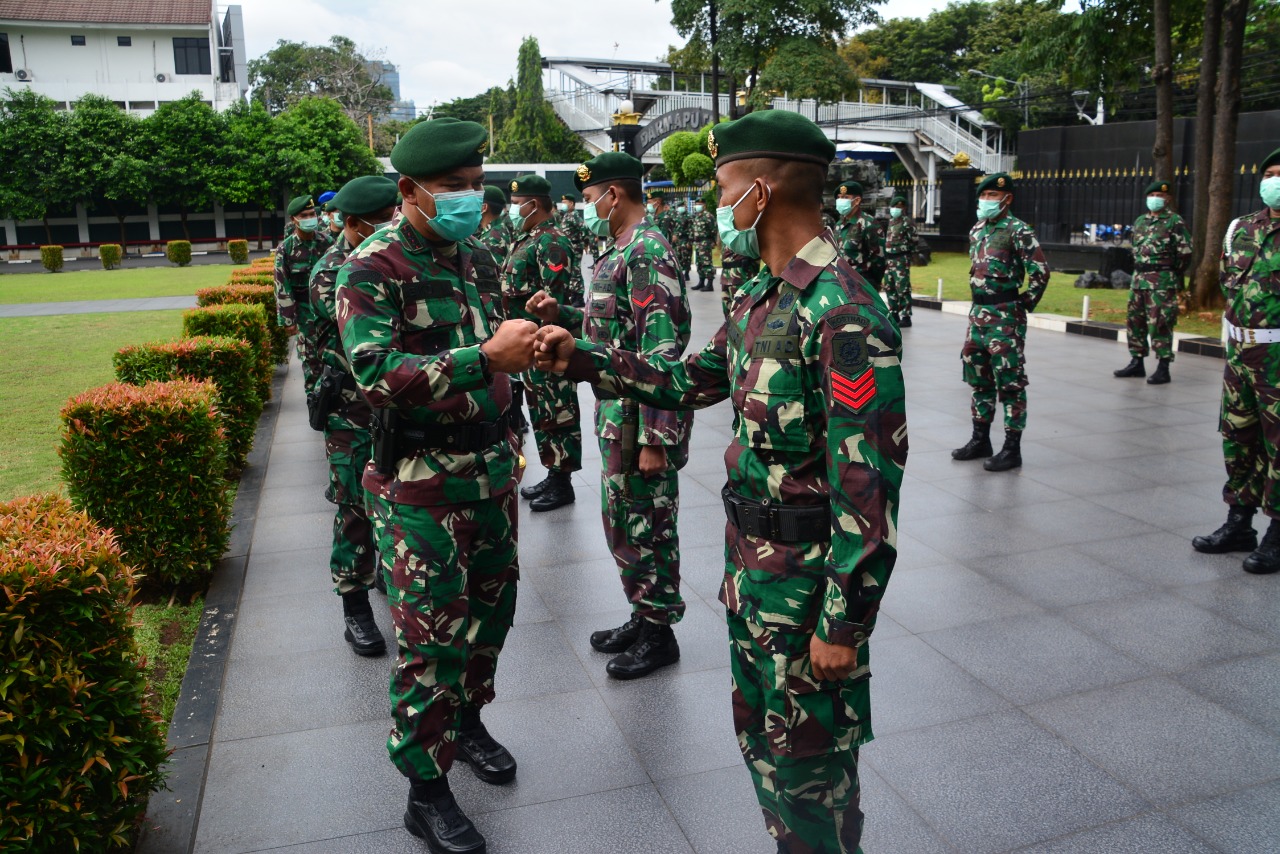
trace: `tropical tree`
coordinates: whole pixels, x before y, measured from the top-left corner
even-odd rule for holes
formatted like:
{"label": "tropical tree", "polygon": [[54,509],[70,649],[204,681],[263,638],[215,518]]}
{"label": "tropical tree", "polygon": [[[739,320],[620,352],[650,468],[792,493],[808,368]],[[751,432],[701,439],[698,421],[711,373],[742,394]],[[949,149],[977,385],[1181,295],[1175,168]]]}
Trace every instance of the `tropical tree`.
{"label": "tropical tree", "polygon": [[576,162],[586,159],[589,155],[576,135],[563,124],[545,99],[542,81],[541,54],[537,38],[527,37],[522,42],[518,55],[518,70],[513,112],[503,123],[493,147],[492,162],[499,163]]}
{"label": "tropical tree", "polygon": [[47,216],[50,209],[65,206],[75,194],[69,186],[64,166],[68,139],[66,114],[56,110],[54,101],[29,89],[5,89],[0,105],[0,160],[4,165],[6,179],[0,182],[0,212],[16,220],[39,219],[44,221],[47,241],[52,243],[53,239]]}
{"label": "tropical tree", "polygon": [[141,140],[142,120],[101,95],[86,95],[74,104],[68,119],[68,143],[62,164],[68,189],[73,196],[71,200],[91,208],[98,199],[103,199],[119,223],[121,247],[127,246],[126,205],[145,205],[151,193],[151,167]]}
{"label": "tropical tree", "polygon": [[188,212],[210,210],[217,199],[216,188],[226,183],[222,173],[224,154],[226,150],[224,120],[204,100],[200,92],[194,91],[182,99],[160,105],[157,111],[143,121],[143,141],[150,152],[152,187],[153,196],[158,203],[174,205],[178,208],[184,237],[190,239]]}
{"label": "tropical tree", "polygon": [[248,68],[254,99],[264,104],[274,116],[307,97],[327,97],[339,102],[349,117],[356,121],[364,121],[368,115],[377,118],[388,112],[393,101],[393,92],[381,80],[380,57],[362,52],[351,39],[335,34],[326,45],[313,45],[281,39],[265,56],[249,61]]}
{"label": "tropical tree", "polygon": [[327,189],[336,189],[351,178],[383,172],[381,166],[368,147],[359,127],[344,111],[341,104],[331,99],[319,97],[309,97],[297,102],[276,119],[272,145],[276,189],[287,195],[320,192]]}
{"label": "tropical tree", "polygon": [[266,208],[274,209],[279,183],[274,173],[276,146],[274,122],[264,105],[260,101],[242,102],[235,104],[225,112],[226,131],[224,139],[225,149],[221,159],[224,165],[218,176],[214,190],[224,202],[241,205],[253,205],[257,210],[258,249],[263,249],[263,213]]}

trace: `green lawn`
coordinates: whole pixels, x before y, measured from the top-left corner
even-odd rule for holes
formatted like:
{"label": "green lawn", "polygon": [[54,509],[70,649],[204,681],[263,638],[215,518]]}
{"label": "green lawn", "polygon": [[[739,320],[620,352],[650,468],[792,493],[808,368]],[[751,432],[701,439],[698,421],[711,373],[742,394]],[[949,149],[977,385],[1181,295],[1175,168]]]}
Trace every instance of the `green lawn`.
{"label": "green lawn", "polygon": [[178,338],[181,332],[181,311],[156,311],[15,318],[0,318],[0,341],[4,341],[4,359],[0,361],[0,436],[4,436],[4,453],[0,455],[0,501],[42,491],[62,491],[56,449],[60,436],[59,412],[67,399],[74,394],[115,380],[111,356],[123,345]]}
{"label": "green lawn", "polygon": [[[1090,320],[1125,324],[1128,290],[1082,290],[1072,287],[1077,276],[1069,274],[1051,274],[1050,283],[1045,296],[1037,308],[1037,313],[1062,315],[1075,318],[1081,317],[1083,298],[1086,294],[1090,297]],[[912,268],[912,290],[918,295],[936,298],[938,278],[943,279],[943,299],[968,301],[970,293],[968,281],[969,260],[965,253],[933,253],[933,263],[926,267]],[[1220,312],[1201,312],[1191,316],[1183,315],[1178,322],[1177,331],[1218,338],[1221,329]]]}
{"label": "green lawn", "polygon": [[123,268],[110,271],[102,270],[99,263],[97,268],[50,274],[36,267],[39,272],[0,275],[0,304],[8,304],[194,295],[197,289],[226,283],[234,266],[221,264],[180,267]]}
{"label": "green lawn", "polygon": [[162,729],[166,733],[172,717],[191,651],[193,638],[201,619],[203,604],[202,597],[189,604],[140,604],[134,610],[135,636],[140,652],[146,659],[148,691],[153,701],[153,707],[161,715],[163,722]]}

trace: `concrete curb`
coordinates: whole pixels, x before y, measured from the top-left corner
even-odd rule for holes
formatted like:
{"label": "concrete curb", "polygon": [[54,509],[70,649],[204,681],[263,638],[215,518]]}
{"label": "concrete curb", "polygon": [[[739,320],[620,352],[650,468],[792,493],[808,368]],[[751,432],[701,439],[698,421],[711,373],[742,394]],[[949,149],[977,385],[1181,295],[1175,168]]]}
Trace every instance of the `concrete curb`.
{"label": "concrete curb", "polygon": [[215,568],[204,602],[204,613],[194,638],[192,651],[168,733],[167,744],[171,754],[164,768],[167,788],[152,794],[134,854],[177,854],[194,850],[215,719],[218,707],[259,504],[288,370],[287,366],[277,370],[273,379],[273,394],[258,423],[253,448],[241,477],[231,517],[232,531],[228,548]]}

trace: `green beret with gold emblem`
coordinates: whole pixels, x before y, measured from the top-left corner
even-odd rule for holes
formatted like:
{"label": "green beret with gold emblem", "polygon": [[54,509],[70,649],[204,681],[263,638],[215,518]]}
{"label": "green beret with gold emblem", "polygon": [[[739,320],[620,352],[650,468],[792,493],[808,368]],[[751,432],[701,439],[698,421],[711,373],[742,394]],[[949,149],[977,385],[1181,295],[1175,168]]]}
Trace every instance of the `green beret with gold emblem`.
{"label": "green beret with gold emblem", "polygon": [[508,184],[512,196],[536,196],[551,197],[551,186],[549,181],[544,177],[534,174],[528,174],[517,177]]}
{"label": "green beret with gold emblem", "polygon": [[438,175],[460,167],[481,166],[488,143],[488,132],[478,123],[445,117],[422,122],[409,129],[394,147],[390,156],[391,165],[399,174],[411,177],[424,177]]}
{"label": "green beret with gold emblem", "polygon": [[484,191],[483,202],[495,206],[504,206],[508,204],[508,200],[506,195],[501,188],[494,185],[484,185]]}
{"label": "green beret with gold emblem", "polygon": [[708,148],[717,166],[743,159],[764,158],[808,162],[827,166],[835,156],[835,145],[813,121],[797,113],[781,110],[765,110],[750,113],[742,118],[716,125],[708,136]]}
{"label": "green beret with gold emblem", "polygon": [[643,176],[643,165],[640,160],[624,152],[605,152],[579,165],[575,173],[574,182],[579,192],[587,187],[607,181],[632,180],[640,181]]}
{"label": "green beret with gold emblem", "polygon": [[654,202],[664,202],[665,198],[662,194],[656,191],[649,191],[646,196],[646,200]]}
{"label": "green beret with gold emblem", "polygon": [[1012,178],[1006,173],[1001,172],[990,175],[983,179],[979,184],[977,188],[978,195],[987,190],[995,190],[1003,192],[1014,192],[1014,183]]}
{"label": "green beret with gold emblem", "polygon": [[1161,180],[1157,180],[1151,182],[1147,187],[1144,194],[1161,193],[1171,193],[1171,184],[1167,181]]}
{"label": "green beret with gold emblem", "polygon": [[398,204],[399,194],[396,182],[384,176],[361,176],[347,182],[328,205],[346,215],[361,216],[378,212]]}
{"label": "green beret with gold emblem", "polygon": [[561,197],[561,201],[567,202],[571,202],[576,204],[577,199],[574,195],[570,194],[563,194]]}
{"label": "green beret with gold emblem", "polygon": [[1280,148],[1276,148],[1267,158],[1263,160],[1259,168],[1264,171],[1271,166],[1280,165]]}
{"label": "green beret with gold emblem", "polygon": [[296,216],[306,209],[315,207],[314,198],[310,194],[296,197],[290,201],[287,207],[287,214],[291,217]]}
{"label": "green beret with gold emblem", "polygon": [[862,185],[856,181],[847,181],[839,186],[837,193],[840,195],[851,195],[857,197],[862,196],[864,191]]}
{"label": "green beret with gold emblem", "polygon": [[906,200],[904,196],[900,195],[895,195],[890,202],[891,206],[903,206],[906,204]]}

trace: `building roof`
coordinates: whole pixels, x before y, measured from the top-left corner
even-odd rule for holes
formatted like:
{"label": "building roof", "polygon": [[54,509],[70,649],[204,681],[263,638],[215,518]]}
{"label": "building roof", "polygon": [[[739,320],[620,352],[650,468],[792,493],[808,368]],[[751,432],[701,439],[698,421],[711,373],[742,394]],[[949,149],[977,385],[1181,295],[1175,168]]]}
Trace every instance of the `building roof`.
{"label": "building roof", "polygon": [[207,0],[46,0],[36,3],[25,0],[0,0],[0,20],[19,20],[67,23],[104,24],[161,24],[208,25],[212,16],[212,3]]}

